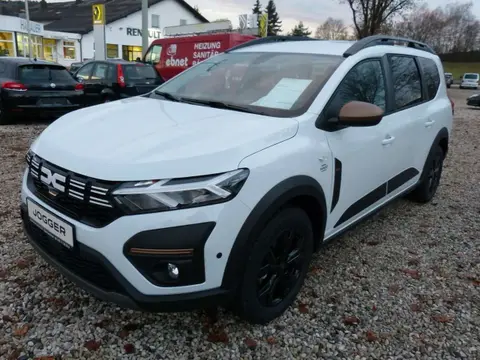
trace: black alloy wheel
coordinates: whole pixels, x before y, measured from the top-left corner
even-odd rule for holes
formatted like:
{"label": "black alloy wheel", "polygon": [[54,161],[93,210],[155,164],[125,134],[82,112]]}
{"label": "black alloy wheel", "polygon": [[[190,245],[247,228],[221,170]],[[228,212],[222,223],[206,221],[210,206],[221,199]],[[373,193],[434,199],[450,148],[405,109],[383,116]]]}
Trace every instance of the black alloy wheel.
{"label": "black alloy wheel", "polygon": [[443,165],[443,152],[436,152],[434,157],[433,157],[428,175],[428,190],[432,197],[434,196],[438,188],[440,181]]}
{"label": "black alloy wheel", "polygon": [[423,172],[423,178],[414,190],[409,194],[409,198],[414,201],[420,203],[428,203],[435,195],[439,186],[443,169],[443,164],[445,157],[444,151],[439,145],[435,145],[432,149],[425,164]]}
{"label": "black alloy wheel", "polygon": [[257,278],[257,297],[260,303],[266,307],[274,307],[281,303],[288,295],[299,279],[302,271],[305,254],[305,241],[303,235],[294,229],[289,229],[279,234],[272,244],[269,250],[265,255]]}
{"label": "black alloy wheel", "polygon": [[314,247],[314,242],[312,226],[308,215],[301,208],[285,208],[278,212],[265,226],[251,246],[238,296],[234,298],[235,307],[242,318],[253,324],[265,324],[282,315],[294,301],[302,286],[308,270]]}

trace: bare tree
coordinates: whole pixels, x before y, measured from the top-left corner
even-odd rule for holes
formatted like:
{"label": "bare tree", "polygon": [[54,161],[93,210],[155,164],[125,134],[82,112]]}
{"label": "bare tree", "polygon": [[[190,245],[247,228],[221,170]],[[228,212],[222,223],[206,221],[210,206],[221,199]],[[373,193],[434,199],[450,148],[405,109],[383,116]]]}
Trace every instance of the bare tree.
{"label": "bare tree", "polygon": [[350,38],[346,27],[341,19],[336,19],[329,17],[325,22],[317,27],[315,33],[315,38],[330,40],[344,40]]}
{"label": "bare tree", "polygon": [[437,53],[465,52],[477,50],[479,46],[480,32],[480,22],[474,15],[472,11],[473,3],[456,3],[447,5],[445,9],[437,8],[432,10],[425,4],[403,17],[403,19],[395,24],[392,31],[395,35],[407,37],[427,43],[435,49]]}
{"label": "bare tree", "polygon": [[353,21],[357,37],[360,39],[367,36],[378,34],[382,28],[383,25],[397,15],[401,15],[405,11],[412,8],[415,4],[417,0],[340,0],[341,3],[347,3],[349,6],[352,12]]}

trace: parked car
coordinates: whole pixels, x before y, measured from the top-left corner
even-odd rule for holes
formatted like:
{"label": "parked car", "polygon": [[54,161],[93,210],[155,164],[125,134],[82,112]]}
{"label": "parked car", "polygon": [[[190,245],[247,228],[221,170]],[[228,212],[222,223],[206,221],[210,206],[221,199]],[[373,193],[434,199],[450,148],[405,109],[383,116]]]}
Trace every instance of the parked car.
{"label": "parked car", "polygon": [[128,62],[129,61],[114,59],[116,60],[94,61],[89,61],[76,71],[74,75],[76,79],[84,84],[86,101],[86,105],[93,105],[147,93],[160,85],[163,81],[152,65],[140,63]]}
{"label": "parked car", "polygon": [[466,103],[467,101],[467,105],[470,106],[479,107],[480,105],[480,93],[476,93],[478,94],[474,94],[468,97]]}
{"label": "parked car", "polygon": [[0,124],[7,124],[12,122],[19,116],[31,115],[40,116],[61,115],[65,113],[82,107],[84,102],[84,85],[76,81],[64,66],[51,62],[39,60],[31,60],[27,58],[0,57]]}
{"label": "parked car", "polygon": [[[452,128],[452,104],[447,95],[441,60],[429,46],[409,39],[404,47],[406,40],[387,36],[371,36],[358,41],[330,41],[284,36],[263,38],[240,45],[200,63],[144,95],[78,110],[52,123],[29,148],[21,195],[21,213],[28,239],[37,252],[70,279],[99,298],[128,307],[152,311],[183,310],[206,306],[226,305],[251,323],[266,323],[281,315],[294,301],[308,272],[313,251],[397,198],[407,195],[416,202],[427,203],[433,199],[439,186]],[[245,69],[233,79],[230,73],[238,67]]]}
{"label": "parked car", "polygon": [[450,88],[453,83],[453,74],[451,73],[445,73],[445,80],[447,88]]}
{"label": "parked car", "polygon": [[154,40],[147,51],[143,59],[144,63],[149,63],[155,66],[161,77],[166,81],[199,62],[233,47],[257,38],[256,36],[236,33],[223,33],[219,34],[215,34],[166,38]]}
{"label": "parked car", "polygon": [[461,89],[469,88],[478,89],[479,84],[480,76],[478,73],[465,73],[463,76],[461,83],[460,88]]}
{"label": "parked car", "polygon": [[85,62],[73,62],[68,68],[69,72],[72,74],[74,74],[79,68],[83,66]]}

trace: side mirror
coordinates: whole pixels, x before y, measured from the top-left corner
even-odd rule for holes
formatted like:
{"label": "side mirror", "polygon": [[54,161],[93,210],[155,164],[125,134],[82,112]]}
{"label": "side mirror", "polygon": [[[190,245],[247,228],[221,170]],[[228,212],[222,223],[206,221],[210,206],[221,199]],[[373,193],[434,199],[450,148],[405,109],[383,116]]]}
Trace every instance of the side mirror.
{"label": "side mirror", "polygon": [[338,116],[338,124],[346,126],[361,126],[359,127],[373,126],[377,125],[383,119],[384,112],[381,108],[376,105],[367,102],[355,101],[351,101],[344,105],[341,109]]}
{"label": "side mirror", "polygon": [[75,78],[78,82],[82,83],[83,82],[83,78],[78,76],[75,76]]}

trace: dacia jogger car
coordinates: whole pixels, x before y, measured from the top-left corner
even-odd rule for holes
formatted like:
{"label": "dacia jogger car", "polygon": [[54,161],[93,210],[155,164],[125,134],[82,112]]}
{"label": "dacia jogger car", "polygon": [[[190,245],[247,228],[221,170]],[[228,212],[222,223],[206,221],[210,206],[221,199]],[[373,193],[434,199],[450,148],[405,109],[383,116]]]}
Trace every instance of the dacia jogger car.
{"label": "dacia jogger car", "polygon": [[[100,298],[126,307],[154,311],[181,311],[199,307],[220,305],[233,310],[251,323],[266,323],[281,315],[295,299],[306,276],[312,255],[320,246],[396,198],[408,194],[411,199],[423,203],[430,201],[438,189],[452,127],[452,110],[439,57],[427,45],[406,39],[376,36],[357,41],[324,41],[291,37],[269,37],[242,44],[186,70],[148,94],[78,110],[55,121],[31,144],[21,190],[21,212],[28,240],[42,256],[78,285]],[[403,41],[408,46],[395,46]]]}

